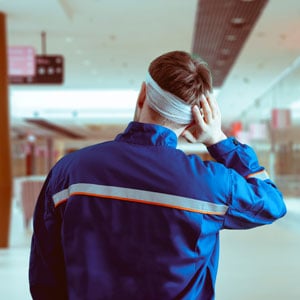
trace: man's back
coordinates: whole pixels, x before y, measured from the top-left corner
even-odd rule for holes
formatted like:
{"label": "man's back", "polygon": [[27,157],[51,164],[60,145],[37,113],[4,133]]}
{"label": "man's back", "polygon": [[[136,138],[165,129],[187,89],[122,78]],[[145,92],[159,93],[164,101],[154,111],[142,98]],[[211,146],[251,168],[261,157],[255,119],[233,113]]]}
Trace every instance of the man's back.
{"label": "man's back", "polygon": [[[48,189],[42,197],[47,197],[49,205],[49,217],[55,223],[61,223],[61,244],[64,260],[66,275],[69,299],[213,299],[218,260],[219,244],[218,232],[225,224],[225,218],[233,201],[231,178],[233,171],[225,168],[222,164],[211,162],[204,162],[196,156],[187,156],[176,148],[177,139],[175,134],[166,128],[156,125],[132,123],[123,134],[118,136],[115,141],[92,146],[74,153],[62,159],[52,171],[48,180]],[[262,221],[252,216],[246,214],[246,222],[254,222],[250,227],[256,226]],[[54,242],[47,239],[42,242],[44,247]],[[242,215],[236,223],[243,223]],[[247,199],[249,190],[244,192]]]}

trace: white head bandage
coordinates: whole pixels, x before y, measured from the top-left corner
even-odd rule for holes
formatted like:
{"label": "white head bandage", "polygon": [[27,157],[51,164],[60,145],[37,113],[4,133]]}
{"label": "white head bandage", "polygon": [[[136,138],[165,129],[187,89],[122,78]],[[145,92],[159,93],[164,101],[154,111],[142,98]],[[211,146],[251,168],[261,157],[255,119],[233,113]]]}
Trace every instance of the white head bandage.
{"label": "white head bandage", "polygon": [[181,124],[189,124],[193,120],[191,106],[178,97],[171,93],[164,90],[156,83],[148,72],[146,78],[146,100],[149,106],[158,113],[165,118],[176,123]]}

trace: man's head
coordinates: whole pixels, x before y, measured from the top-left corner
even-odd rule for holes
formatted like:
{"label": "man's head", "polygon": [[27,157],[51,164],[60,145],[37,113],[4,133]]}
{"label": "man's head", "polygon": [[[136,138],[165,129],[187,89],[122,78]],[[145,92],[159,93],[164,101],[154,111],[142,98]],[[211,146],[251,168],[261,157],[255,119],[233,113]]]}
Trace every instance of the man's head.
{"label": "man's head", "polygon": [[149,67],[149,73],[161,88],[175,95],[187,103],[191,105],[197,104],[201,95],[211,91],[212,89],[212,82],[211,73],[206,62],[199,58],[194,57],[187,53],[182,51],[172,51],[174,52],[169,52],[158,57],[152,61]]}
{"label": "man's head", "polygon": [[[189,107],[199,103],[200,98],[202,94],[206,94],[212,90],[212,80],[210,71],[206,63],[201,58],[196,58],[185,52],[181,51],[174,51],[163,54],[152,61],[149,67],[148,79],[142,89],[142,95],[144,92],[145,99],[149,107],[150,107],[149,112],[152,121],[164,125],[169,125],[176,128],[183,125],[184,121],[177,125],[178,122],[169,118],[160,112],[153,104],[150,98],[159,104],[159,101],[165,101],[164,109],[168,111],[169,97],[156,99],[153,99],[157,93],[152,93],[153,85],[158,84],[158,89],[161,88],[163,92],[171,93],[170,98],[173,94],[178,99],[183,105],[183,111],[185,105]],[[172,115],[172,109],[170,106],[170,112]],[[190,121],[186,121],[186,125],[190,123]]]}

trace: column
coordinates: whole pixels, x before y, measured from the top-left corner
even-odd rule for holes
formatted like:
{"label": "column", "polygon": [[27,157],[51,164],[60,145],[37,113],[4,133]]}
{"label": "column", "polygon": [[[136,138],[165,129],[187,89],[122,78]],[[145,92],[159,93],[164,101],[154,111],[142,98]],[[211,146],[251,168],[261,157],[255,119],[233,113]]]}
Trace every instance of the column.
{"label": "column", "polygon": [[1,116],[0,127],[0,141],[1,145],[0,166],[0,247],[8,247],[9,241],[9,232],[12,190],[11,160],[10,147],[9,109],[8,100],[8,69],[7,56],[6,33],[6,15],[0,11],[0,112]]}

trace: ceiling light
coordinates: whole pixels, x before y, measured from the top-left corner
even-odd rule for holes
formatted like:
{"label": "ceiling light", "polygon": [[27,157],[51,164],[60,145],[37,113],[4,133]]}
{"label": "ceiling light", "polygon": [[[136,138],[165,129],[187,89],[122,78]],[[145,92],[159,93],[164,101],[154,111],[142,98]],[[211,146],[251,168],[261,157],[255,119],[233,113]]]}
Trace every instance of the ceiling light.
{"label": "ceiling light", "polygon": [[231,34],[230,34],[226,36],[226,40],[232,42],[236,41],[236,39],[237,39],[235,35]]}
{"label": "ceiling light", "polygon": [[220,67],[223,66],[224,66],[225,62],[224,60],[217,60],[216,63],[216,65]]}
{"label": "ceiling light", "polygon": [[229,56],[230,52],[230,49],[226,48],[222,48],[224,49],[221,49],[221,54],[224,56]]}
{"label": "ceiling light", "polygon": [[66,37],[65,41],[67,42],[65,43],[72,43],[73,42],[73,38],[71,37]]}
{"label": "ceiling light", "polygon": [[243,80],[244,83],[247,84],[250,82],[250,81],[248,77],[244,77]]}
{"label": "ceiling light", "polygon": [[86,59],[83,61],[83,63],[85,66],[89,66],[91,64],[90,60]]}
{"label": "ceiling light", "polygon": [[241,17],[235,17],[237,18],[233,18],[232,17],[231,22],[234,26],[241,26],[245,24],[245,19]]}

